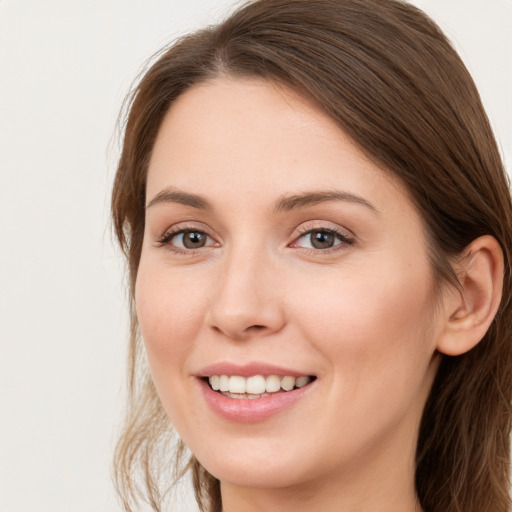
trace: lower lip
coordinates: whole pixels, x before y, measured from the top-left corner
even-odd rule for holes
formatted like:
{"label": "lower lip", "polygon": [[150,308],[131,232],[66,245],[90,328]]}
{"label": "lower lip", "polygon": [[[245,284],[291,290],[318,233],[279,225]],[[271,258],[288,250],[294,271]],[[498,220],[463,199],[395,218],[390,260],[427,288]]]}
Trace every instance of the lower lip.
{"label": "lower lip", "polygon": [[200,378],[199,381],[203,394],[207,403],[214,412],[225,419],[235,422],[246,423],[252,423],[264,421],[290,407],[307,394],[315,382],[311,383],[301,388],[295,389],[291,391],[273,393],[266,397],[251,399],[235,399],[227,397],[218,392],[212,390],[208,384]]}

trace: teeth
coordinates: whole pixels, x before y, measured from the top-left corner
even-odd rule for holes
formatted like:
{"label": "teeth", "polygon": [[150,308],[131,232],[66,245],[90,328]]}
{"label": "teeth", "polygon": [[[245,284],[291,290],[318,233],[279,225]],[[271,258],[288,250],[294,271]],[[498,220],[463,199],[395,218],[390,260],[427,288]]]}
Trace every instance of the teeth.
{"label": "teeth", "polygon": [[219,377],[219,389],[222,393],[223,392],[229,391],[229,383],[230,379],[229,376],[223,375]]}
{"label": "teeth", "polygon": [[281,379],[277,376],[273,375],[266,377],[266,391],[270,393],[271,392],[277,392],[280,390],[281,386]]}
{"label": "teeth", "polygon": [[246,393],[246,379],[242,377],[238,376],[231,376],[229,379],[229,387],[228,391],[232,393],[236,393],[241,394]]}
{"label": "teeth", "polygon": [[298,388],[300,388],[304,386],[310,382],[310,377],[306,376],[300,376],[302,377],[298,377],[295,382],[295,386]]}
{"label": "teeth", "polygon": [[220,377],[217,375],[213,375],[215,376],[210,377],[209,381],[211,386],[213,390],[218,391],[220,388]]}
{"label": "teeth", "polygon": [[282,389],[284,391],[290,391],[296,388],[300,388],[308,384],[312,379],[308,376],[295,377],[291,376],[280,377],[275,375],[266,376],[257,375],[246,378],[239,376],[213,375],[209,377],[209,382],[213,390],[222,392],[232,398],[259,398],[262,396],[268,396],[268,394],[278,392]]}
{"label": "teeth", "polygon": [[246,381],[246,393],[251,394],[260,394],[266,392],[266,379],[260,375],[249,377]]}
{"label": "teeth", "polygon": [[286,376],[281,379],[281,388],[286,391],[290,391],[291,390],[295,387],[295,383],[296,379],[295,377]]}
{"label": "teeth", "polygon": [[240,394],[227,392],[222,394],[230,398],[239,399],[255,399],[270,396],[268,393],[256,394]]}

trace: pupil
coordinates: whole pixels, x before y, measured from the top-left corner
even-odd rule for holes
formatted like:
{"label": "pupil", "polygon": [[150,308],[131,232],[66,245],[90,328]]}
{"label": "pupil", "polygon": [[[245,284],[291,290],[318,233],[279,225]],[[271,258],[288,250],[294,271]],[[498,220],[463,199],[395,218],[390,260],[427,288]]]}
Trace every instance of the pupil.
{"label": "pupil", "polygon": [[319,231],[311,234],[311,242],[313,247],[317,249],[323,249],[330,248],[334,245],[335,239],[333,234],[328,232],[323,231]]}
{"label": "pupil", "polygon": [[185,247],[190,249],[204,247],[206,240],[204,233],[198,232],[185,232],[183,238],[183,243]]}

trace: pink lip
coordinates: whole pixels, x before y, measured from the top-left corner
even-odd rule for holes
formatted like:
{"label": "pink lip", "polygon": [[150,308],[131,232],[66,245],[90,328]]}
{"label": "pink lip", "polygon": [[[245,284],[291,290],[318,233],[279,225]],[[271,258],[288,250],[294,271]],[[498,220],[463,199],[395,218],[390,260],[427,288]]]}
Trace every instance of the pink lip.
{"label": "pink lip", "polygon": [[[203,379],[197,379],[206,402],[211,409],[217,414],[223,418],[233,422],[246,423],[254,423],[264,421],[290,407],[307,394],[316,383],[316,381],[301,388],[295,389],[291,391],[274,393],[267,397],[252,399],[236,399],[227,397],[218,392],[212,390],[207,382]],[[233,373],[233,375],[242,375],[239,373]],[[250,376],[256,373],[249,373]]]}
{"label": "pink lip", "polygon": [[271,375],[300,377],[301,376],[312,376],[312,374],[265,363],[253,362],[242,365],[225,362],[220,362],[203,367],[196,375],[198,377],[208,377],[214,375],[235,375],[245,377],[249,377],[255,375],[260,375],[267,376]]}

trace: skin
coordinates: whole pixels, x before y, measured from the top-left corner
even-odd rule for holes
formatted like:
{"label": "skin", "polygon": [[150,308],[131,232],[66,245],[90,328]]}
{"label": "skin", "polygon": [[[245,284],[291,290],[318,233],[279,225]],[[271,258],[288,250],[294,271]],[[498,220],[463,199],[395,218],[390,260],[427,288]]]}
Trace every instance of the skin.
{"label": "skin", "polygon": [[[172,105],[160,129],[148,171],[146,228],[136,288],[137,313],[155,386],[164,408],[179,434],[206,469],[221,481],[224,511],[378,511],[410,512],[419,509],[414,490],[414,456],[420,417],[438,365],[437,344],[447,336],[443,297],[437,303],[421,218],[398,180],[369,161],[332,120],[294,92],[260,80],[219,78],[188,90]],[[222,419],[209,408],[199,390],[197,374],[204,366],[221,361],[243,364],[254,361],[278,365],[318,377],[313,386],[295,405],[262,422],[243,424]],[[275,204],[287,197],[321,191],[342,191],[346,196],[276,211]],[[197,249],[181,248],[182,235],[160,242],[170,230],[203,231],[208,237],[205,245]],[[314,249],[309,232],[336,229],[351,242],[339,238],[331,249]],[[209,210],[187,203],[161,191],[196,194],[211,204]]]}

